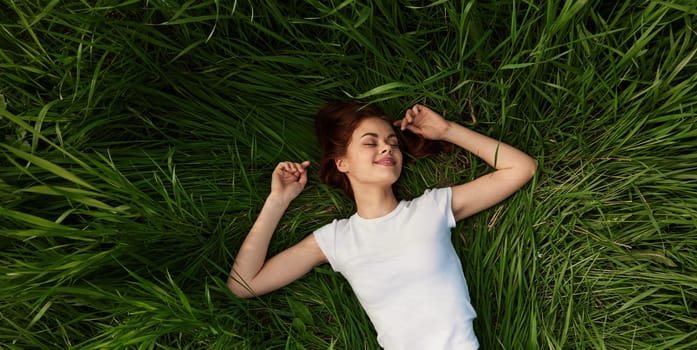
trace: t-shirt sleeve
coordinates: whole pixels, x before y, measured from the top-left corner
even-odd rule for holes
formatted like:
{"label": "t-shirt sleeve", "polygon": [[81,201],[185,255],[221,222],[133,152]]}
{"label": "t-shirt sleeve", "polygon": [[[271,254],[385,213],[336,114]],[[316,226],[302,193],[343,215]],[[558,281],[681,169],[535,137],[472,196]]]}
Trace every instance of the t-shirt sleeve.
{"label": "t-shirt sleeve", "polygon": [[318,229],[313,233],[316,241],[321,250],[327,258],[328,261],[333,270],[338,272],[340,270],[336,255],[336,250],[337,226],[337,220],[334,220],[330,223],[325,225]]}
{"label": "t-shirt sleeve", "polygon": [[452,209],[452,190],[449,186],[445,188],[428,189],[424,192],[423,197],[428,197],[434,202],[436,207],[441,214],[443,212],[444,218],[447,222],[449,228],[455,227],[456,223]]}

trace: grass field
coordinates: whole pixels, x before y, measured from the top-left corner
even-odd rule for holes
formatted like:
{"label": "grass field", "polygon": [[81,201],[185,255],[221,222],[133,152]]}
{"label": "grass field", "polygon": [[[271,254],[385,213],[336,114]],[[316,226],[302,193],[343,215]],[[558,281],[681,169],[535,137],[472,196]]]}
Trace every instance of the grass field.
{"label": "grass field", "polygon": [[[269,191],[271,170],[279,160],[320,159],[311,118],[323,101],[332,98],[356,98],[377,103],[396,117],[415,102],[424,103],[447,118],[518,147],[536,158],[541,166],[534,180],[505,202],[458,224],[452,239],[461,258],[478,318],[475,327],[483,349],[697,349],[697,4],[696,0],[540,1],[233,1],[175,1],[157,0],[51,1],[1,0],[0,13],[0,349],[376,349],[375,333],[347,283],[326,264],[285,289],[251,300],[236,299],[224,286],[233,258]],[[318,182],[314,162],[307,188],[288,210],[271,245],[272,253],[284,249],[330,220],[353,214],[352,202]],[[474,156],[459,151],[410,163],[398,187],[400,197],[410,198],[426,188],[467,181],[490,170]]]}

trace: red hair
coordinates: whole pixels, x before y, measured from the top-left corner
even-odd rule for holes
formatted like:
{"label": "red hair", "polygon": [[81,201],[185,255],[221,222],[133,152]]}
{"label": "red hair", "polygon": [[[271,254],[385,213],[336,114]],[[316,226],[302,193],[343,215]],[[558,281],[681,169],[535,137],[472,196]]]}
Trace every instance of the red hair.
{"label": "red hair", "polygon": [[[363,120],[369,118],[380,118],[392,126],[392,120],[379,107],[355,101],[333,101],[322,106],[315,117],[315,127],[316,135],[322,150],[322,155],[319,165],[319,176],[321,181],[333,187],[343,190],[349,197],[353,198],[353,192],[348,177],[336,168],[335,159],[344,156],[354,131]],[[442,151],[450,150],[452,146],[445,142],[427,140],[420,136],[409,132],[401,134],[397,128],[396,132],[400,137],[400,148],[415,158],[421,158],[428,155],[436,154]]]}

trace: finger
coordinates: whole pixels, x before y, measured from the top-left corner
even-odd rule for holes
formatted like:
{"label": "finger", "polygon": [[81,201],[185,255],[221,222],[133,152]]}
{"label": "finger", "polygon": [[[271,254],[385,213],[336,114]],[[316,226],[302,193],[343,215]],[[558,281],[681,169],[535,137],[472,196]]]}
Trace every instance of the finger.
{"label": "finger", "polygon": [[306,185],[308,177],[307,176],[307,172],[302,172],[304,173],[300,174],[298,181],[299,184],[303,187]]}
{"label": "finger", "polygon": [[408,130],[418,135],[422,135],[423,132],[421,128],[415,125],[412,124],[408,126]]}
{"label": "finger", "polygon": [[280,170],[279,175],[284,178],[298,177],[297,176],[291,169],[285,169],[285,168]]}
{"label": "finger", "polygon": [[294,163],[289,163],[288,168],[288,173],[293,175],[297,177],[299,173],[298,168],[297,170],[297,165]]}
{"label": "finger", "polygon": [[310,164],[310,160],[306,160],[301,163],[301,165],[304,171]]}
{"label": "finger", "polygon": [[409,113],[408,113],[404,116],[406,117],[402,119],[401,128],[402,131],[406,129],[407,129],[408,125],[412,123],[413,121],[413,116]]}
{"label": "finger", "polygon": [[401,130],[402,123],[404,119],[402,118],[403,119],[399,119],[394,122],[393,125]]}
{"label": "finger", "polygon": [[409,117],[407,119],[407,125],[404,127],[408,128],[409,126],[414,124],[416,120],[417,116],[415,113],[410,113]]}
{"label": "finger", "polygon": [[401,131],[404,131],[408,122],[408,118],[410,114],[410,109],[407,109],[405,113],[403,118],[400,120],[398,120],[398,125]]}
{"label": "finger", "polygon": [[299,172],[297,170],[294,165],[294,163],[288,162],[283,162],[279,167],[280,175],[285,176],[283,177],[288,177],[292,176],[297,178],[299,176]]}

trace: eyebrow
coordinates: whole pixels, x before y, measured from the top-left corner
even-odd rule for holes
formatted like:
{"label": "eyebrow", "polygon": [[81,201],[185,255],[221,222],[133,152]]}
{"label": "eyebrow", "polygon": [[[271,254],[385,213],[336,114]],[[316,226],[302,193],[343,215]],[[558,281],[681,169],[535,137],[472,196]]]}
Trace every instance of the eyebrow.
{"label": "eyebrow", "polygon": [[[362,138],[366,136],[371,136],[376,138],[379,136],[375,133],[369,132],[364,134],[359,138]],[[397,137],[396,134],[392,133],[387,136],[387,138],[395,138]]]}

